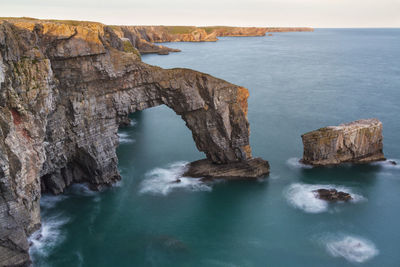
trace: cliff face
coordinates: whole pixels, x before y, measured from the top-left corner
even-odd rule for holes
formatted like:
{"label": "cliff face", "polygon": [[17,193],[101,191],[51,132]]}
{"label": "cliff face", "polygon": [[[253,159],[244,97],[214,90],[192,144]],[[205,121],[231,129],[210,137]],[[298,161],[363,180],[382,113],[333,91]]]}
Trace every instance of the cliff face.
{"label": "cliff face", "polygon": [[187,126],[192,132],[197,148],[205,153],[208,161],[228,166],[232,163],[246,162],[252,158],[249,143],[249,125],[247,119],[247,89],[229,83],[206,74],[186,69],[176,69],[166,70],[143,63],[137,50],[137,45],[132,38],[128,38],[113,28],[97,23],[57,22],[13,19],[0,21],[0,217],[0,267],[29,263],[27,236],[40,227],[40,210],[39,203],[41,192],[62,193],[65,187],[75,182],[86,182],[96,189],[120,179],[117,167],[116,148],[118,144],[117,130],[121,123],[126,122],[128,114],[164,103],[185,120]]}
{"label": "cliff face", "polygon": [[166,47],[154,44],[154,43],[167,42],[199,42],[218,41],[217,37],[232,36],[242,37],[249,36],[265,36],[266,32],[286,32],[309,31],[313,31],[313,28],[272,28],[250,27],[227,27],[223,26],[207,27],[181,26],[112,26],[112,29],[117,33],[120,38],[128,38],[132,43],[142,53],[152,53],[167,54],[170,52],[179,52],[179,50]]}
{"label": "cliff face", "polygon": [[376,119],[366,119],[336,126],[330,126],[304,134],[302,138],[304,149],[302,162],[313,165],[334,165],[346,162],[360,163],[385,160],[383,153],[382,123]]}

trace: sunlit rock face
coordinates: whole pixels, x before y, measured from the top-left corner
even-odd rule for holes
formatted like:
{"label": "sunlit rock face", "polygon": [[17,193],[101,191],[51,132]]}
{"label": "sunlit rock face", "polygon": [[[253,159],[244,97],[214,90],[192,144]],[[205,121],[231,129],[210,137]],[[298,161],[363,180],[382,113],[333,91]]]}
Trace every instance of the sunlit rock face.
{"label": "sunlit rock face", "polygon": [[383,149],[382,123],[376,119],[364,119],[337,126],[330,126],[313,131],[302,135],[302,139],[304,147],[303,157],[302,162],[307,164],[316,165],[334,165],[347,162],[356,163],[363,163],[384,160]]}
{"label": "sunlit rock face", "polygon": [[209,162],[227,165],[250,160],[252,156],[249,144],[249,124],[247,120],[247,104],[248,90],[206,74],[186,69],[165,70],[141,62],[137,47],[126,39],[121,39],[113,28],[97,23],[67,21],[61,22],[20,19],[0,20],[0,217],[0,266],[29,264],[27,236],[40,227],[40,211],[39,203],[41,192],[62,193],[67,186],[76,182],[85,182],[98,189],[121,178],[117,169],[116,148],[118,144],[117,130],[120,124],[126,121],[129,114],[136,111],[163,104],[171,108],[181,117],[192,132],[197,148],[205,153]]}

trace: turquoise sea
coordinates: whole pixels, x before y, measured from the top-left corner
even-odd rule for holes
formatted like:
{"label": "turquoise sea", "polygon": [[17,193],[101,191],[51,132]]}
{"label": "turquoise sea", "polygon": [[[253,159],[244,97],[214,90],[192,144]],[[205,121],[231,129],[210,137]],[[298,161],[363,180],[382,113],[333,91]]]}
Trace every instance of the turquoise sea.
{"label": "turquoise sea", "polygon": [[[400,29],[319,29],[308,33],[277,33],[270,37],[222,38],[216,43],[170,43],[165,45],[183,50],[167,56],[143,55],[144,62],[166,68],[185,67],[208,73],[249,89],[249,116],[253,155],[269,160],[272,174],[265,180],[223,182],[206,185],[196,179],[184,178],[180,184],[170,183],[183,172],[185,163],[205,157],[196,148],[190,132],[179,116],[165,106],[158,107],[132,114],[132,126],[120,129],[119,166],[123,179],[119,184],[103,192],[92,192],[84,185],[74,185],[62,196],[43,195],[41,202],[43,223],[40,240],[35,240],[30,250],[35,266],[302,266],[400,266],[400,213]],[[365,165],[318,168],[309,168],[298,163],[302,155],[301,134],[327,125],[334,125],[359,119],[372,117],[381,119],[384,130],[384,154],[399,163],[396,167],[386,162]],[[332,187],[354,194],[354,200],[349,203],[328,204],[313,197],[313,190],[321,187]]]}

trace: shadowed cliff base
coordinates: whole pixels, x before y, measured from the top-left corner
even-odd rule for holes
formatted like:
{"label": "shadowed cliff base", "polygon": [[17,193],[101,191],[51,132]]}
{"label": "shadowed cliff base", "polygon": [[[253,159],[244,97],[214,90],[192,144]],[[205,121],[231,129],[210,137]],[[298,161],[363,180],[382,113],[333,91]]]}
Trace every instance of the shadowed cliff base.
{"label": "shadowed cliff base", "polygon": [[[29,261],[27,237],[40,227],[40,209],[39,202],[42,192],[61,193],[72,183],[87,183],[98,189],[111,184],[120,179],[117,167],[118,126],[125,122],[128,115],[136,111],[164,104],[174,110],[186,123],[199,150],[205,153],[208,162],[222,166],[226,175],[253,177],[267,173],[269,163],[252,164],[260,159],[253,160],[249,143],[249,124],[247,118],[247,100],[249,93],[247,89],[206,74],[187,69],[173,69],[167,70],[142,63],[137,44],[118,35],[113,28],[99,23],[81,22],[40,21],[32,19],[1,19],[0,24],[0,228],[0,266],[28,265]],[[236,172],[225,172],[231,165]],[[262,171],[256,171],[261,165]]]}

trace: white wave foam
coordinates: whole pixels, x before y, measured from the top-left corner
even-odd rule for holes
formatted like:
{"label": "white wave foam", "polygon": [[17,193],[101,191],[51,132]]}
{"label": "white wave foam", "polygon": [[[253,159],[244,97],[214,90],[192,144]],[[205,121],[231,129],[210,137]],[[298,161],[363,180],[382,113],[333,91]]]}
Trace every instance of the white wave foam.
{"label": "white wave foam", "polygon": [[87,184],[79,183],[78,183],[70,186],[69,190],[69,194],[70,193],[74,195],[87,196],[98,196],[100,192],[91,190]]}
{"label": "white wave foam", "polygon": [[[395,169],[400,170],[400,160],[396,159],[388,159],[384,161],[382,161],[371,163],[373,165],[381,166],[382,168],[389,169]],[[397,164],[393,164],[394,161]]]}
{"label": "white wave foam", "polygon": [[40,229],[32,234],[29,238],[29,241],[31,245],[29,251],[31,255],[37,254],[41,256],[48,256],[52,249],[64,241],[65,237],[61,230],[62,226],[64,226],[70,220],[60,215],[56,215],[51,217],[46,218],[42,218],[42,225]]}
{"label": "white wave foam", "polygon": [[[203,191],[211,191],[212,189],[210,186],[200,181],[200,178],[181,177],[185,170],[187,162],[177,162],[172,164],[171,164],[166,168],[157,168],[151,171],[146,174],[146,179],[141,182],[140,189],[140,193],[146,193],[162,195],[168,195],[172,191],[182,189],[180,190]],[[181,182],[176,182],[178,178]]]}
{"label": "white wave foam", "polygon": [[136,141],[130,137],[129,134],[123,132],[119,132],[118,134],[119,138],[119,143],[121,144],[128,143],[132,143]]}
{"label": "white wave foam", "polygon": [[134,119],[131,119],[130,124],[131,126],[135,126],[137,123],[138,122]]}
{"label": "white wave foam", "polygon": [[339,235],[339,236],[328,238],[325,245],[327,250],[332,256],[337,257],[342,257],[351,262],[360,263],[364,262],[371,259],[379,254],[379,251],[374,244],[370,241],[363,238],[349,235]]}
{"label": "white wave foam", "polygon": [[63,200],[67,199],[68,197],[64,195],[42,195],[40,201],[40,205],[42,209],[49,209],[54,208],[57,204]]}
{"label": "white wave foam", "polygon": [[345,192],[350,194],[354,198],[350,201],[354,203],[366,200],[363,196],[354,193],[348,188],[339,186],[331,185],[313,185],[296,183],[291,185],[285,190],[284,194],[287,200],[292,206],[296,208],[301,209],[308,213],[319,213],[328,211],[329,206],[328,202],[317,198],[315,192],[312,191],[323,188],[330,189],[334,189]]}
{"label": "white wave foam", "polygon": [[291,168],[296,169],[310,169],[314,166],[304,164],[300,162],[300,158],[294,157],[293,158],[289,158],[287,161],[287,165]]}

